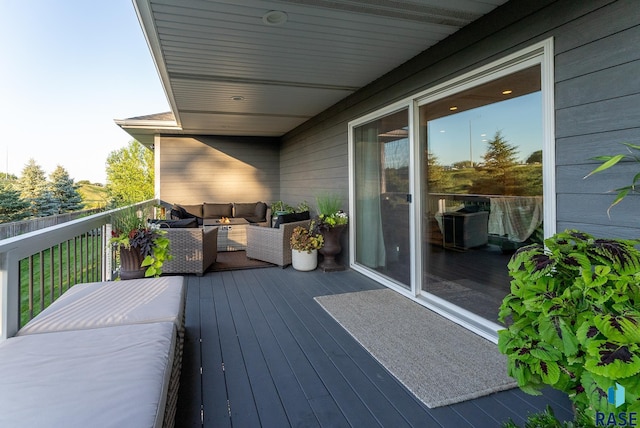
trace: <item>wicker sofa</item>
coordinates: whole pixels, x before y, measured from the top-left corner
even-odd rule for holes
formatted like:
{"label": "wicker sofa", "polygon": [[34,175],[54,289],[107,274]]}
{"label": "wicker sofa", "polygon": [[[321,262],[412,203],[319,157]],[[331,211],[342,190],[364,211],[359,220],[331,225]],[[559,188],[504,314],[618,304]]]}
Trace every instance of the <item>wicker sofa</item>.
{"label": "wicker sofa", "polygon": [[304,220],[295,222],[281,224],[277,227],[272,228],[268,227],[262,227],[255,225],[250,225],[246,228],[247,240],[247,245],[246,254],[248,258],[260,260],[275,264],[284,268],[291,263],[291,256],[290,239],[294,229],[298,226],[309,227],[310,220]]}
{"label": "wicker sofa", "polygon": [[166,228],[165,230],[170,241],[170,251],[173,258],[169,261],[165,261],[162,268],[163,273],[188,274],[194,274],[201,276],[216,261],[217,255],[217,247],[218,227],[207,228],[199,227],[192,227],[190,228]]}

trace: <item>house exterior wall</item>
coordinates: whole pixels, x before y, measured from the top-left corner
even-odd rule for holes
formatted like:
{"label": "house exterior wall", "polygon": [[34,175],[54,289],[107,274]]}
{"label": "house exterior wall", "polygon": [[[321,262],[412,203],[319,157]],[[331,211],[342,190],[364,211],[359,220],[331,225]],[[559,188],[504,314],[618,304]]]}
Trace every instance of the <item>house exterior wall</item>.
{"label": "house exterior wall", "polygon": [[273,138],[249,138],[202,136],[196,137],[171,136],[161,136],[155,148],[159,161],[156,180],[160,180],[158,198],[170,203],[191,204],[200,204],[204,202],[250,202],[263,201],[268,202],[279,199],[279,149],[278,140]]}
{"label": "house exterior wall", "polygon": [[567,1],[513,0],[494,11],[292,131],[283,137],[280,154],[280,198],[291,203],[306,199],[313,204],[316,193],[331,191],[342,195],[346,209],[348,198],[348,122],[397,101],[422,91],[550,37],[554,38],[555,82],[556,188],[557,214],[556,229],[576,228],[601,236],[630,238],[640,236],[640,221],[637,213],[640,200],[637,195],[630,196],[611,211],[611,219],[607,215],[607,208],[614,198],[609,190],[629,184],[639,166],[629,163],[583,181],[584,176],[596,166],[593,156],[623,152],[622,142],[640,144],[640,78],[640,14],[636,0]]}

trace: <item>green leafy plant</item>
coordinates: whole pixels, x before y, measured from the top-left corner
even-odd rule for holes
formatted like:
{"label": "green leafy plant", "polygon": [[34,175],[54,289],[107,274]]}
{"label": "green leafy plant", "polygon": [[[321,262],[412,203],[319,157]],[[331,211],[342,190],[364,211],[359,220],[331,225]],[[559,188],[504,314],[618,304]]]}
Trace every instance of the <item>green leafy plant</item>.
{"label": "green leafy plant", "polygon": [[309,206],[307,201],[300,202],[295,208],[291,205],[287,204],[280,200],[273,202],[270,206],[271,210],[274,215],[277,213],[280,214],[296,213],[300,213],[305,211],[309,211]]}
{"label": "green leafy plant", "polygon": [[[543,386],[549,385],[568,394],[578,413],[592,419],[597,411],[640,412],[640,277],[640,251],[633,246],[640,244],[639,240],[597,239],[588,234],[574,230],[569,230],[544,240],[545,247],[538,244],[522,247],[513,255],[508,265],[511,280],[511,293],[504,298],[498,318],[509,327],[498,332],[498,349],[508,357],[508,372],[525,392],[536,395]],[[618,408],[608,402],[608,390],[617,383],[626,388],[626,402]]]}
{"label": "green leafy plant", "polygon": [[270,207],[273,214],[280,213],[293,213],[296,209],[290,205],[286,204],[281,200],[277,201],[273,202]]}
{"label": "green leafy plant", "polygon": [[294,228],[290,241],[291,250],[292,249],[309,253],[315,250],[322,248],[324,241],[323,236],[312,232],[311,230],[301,226],[298,226]]}
{"label": "green leafy plant", "polygon": [[[600,156],[592,158],[594,160],[602,161],[602,164],[597,167],[584,177],[585,179],[596,173],[609,169],[624,159],[626,159],[640,163],[640,154],[634,154],[634,150],[640,152],[640,145],[636,145],[628,143],[622,143],[626,146],[629,153],[610,156]],[[629,193],[634,192],[638,193],[637,187],[640,182],[640,172],[633,177],[630,185],[615,189],[617,193],[616,197],[613,202],[608,208],[607,213],[609,213],[612,207],[613,207],[622,201]]]}
{"label": "green leafy plant", "polygon": [[112,236],[110,239],[110,243],[118,247],[131,248],[138,248],[144,258],[141,267],[146,267],[145,277],[158,277],[162,272],[162,266],[165,260],[171,260],[170,249],[170,241],[166,236],[166,232],[160,229],[158,225],[147,223],[144,209],[140,210],[134,207],[128,207],[115,214],[112,218]]}

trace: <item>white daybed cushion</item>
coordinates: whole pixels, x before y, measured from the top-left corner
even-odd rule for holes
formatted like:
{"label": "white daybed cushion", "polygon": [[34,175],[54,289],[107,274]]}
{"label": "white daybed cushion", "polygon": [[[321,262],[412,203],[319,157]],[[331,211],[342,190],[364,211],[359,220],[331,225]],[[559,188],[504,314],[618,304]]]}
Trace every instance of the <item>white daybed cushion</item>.
{"label": "white daybed cushion", "polygon": [[118,325],[169,321],[174,323],[179,331],[182,325],[184,309],[184,278],[180,276],[167,276],[169,277],[150,278],[121,281],[88,283],[75,285],[17,332],[17,336],[46,332],[97,328]]}
{"label": "white daybed cushion", "polygon": [[58,332],[10,338],[0,344],[0,427],[118,427],[161,427],[176,337],[173,323],[162,323],[129,325],[88,330]]}

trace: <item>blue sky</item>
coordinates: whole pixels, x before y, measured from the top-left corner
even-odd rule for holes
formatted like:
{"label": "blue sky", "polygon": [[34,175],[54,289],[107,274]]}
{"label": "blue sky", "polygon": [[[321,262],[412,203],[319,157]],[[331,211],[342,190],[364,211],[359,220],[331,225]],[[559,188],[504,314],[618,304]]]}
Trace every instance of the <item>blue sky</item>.
{"label": "blue sky", "polygon": [[67,169],[73,179],[105,183],[105,162],[109,153],[126,146],[132,138],[115,124],[113,120],[167,111],[169,107],[131,0],[90,1],[84,0],[0,0],[0,171],[19,175],[31,157],[49,174],[59,165]]}
{"label": "blue sky", "polygon": [[430,152],[436,155],[441,165],[450,165],[455,162],[469,160],[471,154],[474,163],[483,162],[483,156],[488,149],[487,141],[491,140],[499,130],[508,143],[518,148],[517,157],[523,162],[534,152],[542,149],[542,121],[541,92],[536,92],[531,94],[498,103],[491,104],[475,109],[441,118],[430,122],[429,126]]}

